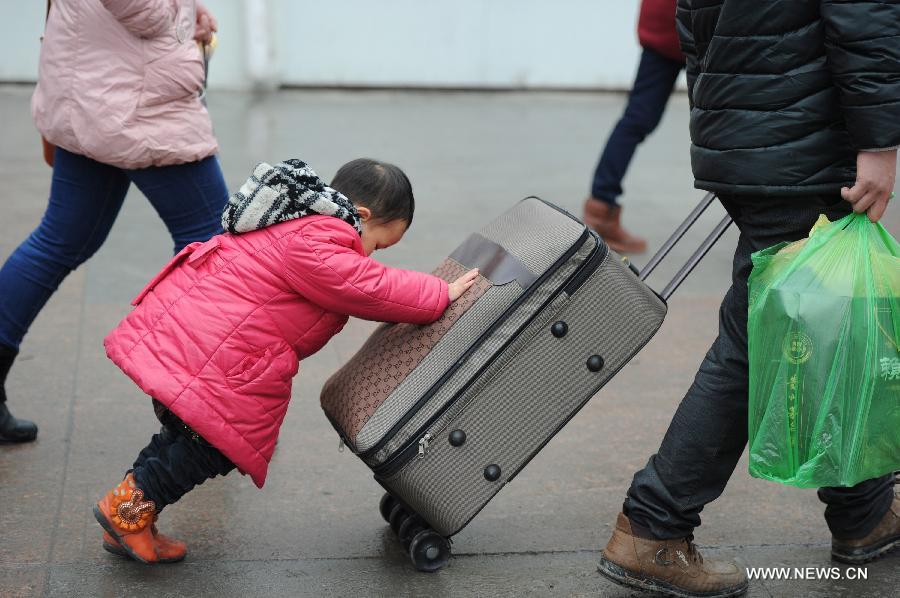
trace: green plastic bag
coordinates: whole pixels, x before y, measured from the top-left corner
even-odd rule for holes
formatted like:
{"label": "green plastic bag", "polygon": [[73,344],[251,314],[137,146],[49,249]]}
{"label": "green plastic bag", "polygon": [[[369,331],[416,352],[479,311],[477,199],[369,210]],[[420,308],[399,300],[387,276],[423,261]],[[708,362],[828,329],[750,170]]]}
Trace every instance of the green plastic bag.
{"label": "green plastic bag", "polygon": [[749,279],[748,349],[749,353],[749,469],[752,476],[800,487],[847,486],[900,469],[900,246],[880,224],[872,224],[865,215],[854,214],[832,223],[822,215],[807,239],[790,244],[784,243],[753,254],[753,269]]}

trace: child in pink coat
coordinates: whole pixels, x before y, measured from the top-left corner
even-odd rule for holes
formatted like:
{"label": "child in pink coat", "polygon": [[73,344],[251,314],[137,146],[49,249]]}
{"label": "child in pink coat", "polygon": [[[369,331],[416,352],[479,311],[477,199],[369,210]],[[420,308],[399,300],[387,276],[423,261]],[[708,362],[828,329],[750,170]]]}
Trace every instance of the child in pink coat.
{"label": "child in pink coat", "polygon": [[188,246],[175,256],[133,301],[135,308],[104,340],[108,356],[152,398],[162,429],[141,452],[125,479],[98,502],[93,511],[104,530],[104,548],[146,563],[183,560],[186,546],[159,534],[154,523],[159,512],[205,480],[237,469],[262,487],[291,395],[291,383],[302,359],[316,352],[354,316],[371,320],[427,324],[438,319],[450,303],[471,287],[478,273],[474,269],[452,283],[428,274],[386,267],[368,256],[399,241],[413,220],[414,200],[409,180],[397,166],[362,158],[344,165],[327,187],[305,163],[293,159],[273,166],[260,163],[240,190],[232,196],[222,218],[226,233]]}

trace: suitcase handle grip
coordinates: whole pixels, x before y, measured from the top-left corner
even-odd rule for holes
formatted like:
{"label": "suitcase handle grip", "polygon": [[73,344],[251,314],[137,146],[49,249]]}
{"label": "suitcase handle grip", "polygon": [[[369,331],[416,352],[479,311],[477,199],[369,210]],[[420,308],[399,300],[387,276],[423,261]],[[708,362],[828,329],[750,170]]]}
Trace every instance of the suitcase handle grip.
{"label": "suitcase handle grip", "polygon": [[[726,215],[700,245],[660,293],[661,298],[666,302],[704,257],[732,223],[731,217]],[[679,226],[639,273],[639,279],[645,281],[649,276],[717,197],[709,191]]]}

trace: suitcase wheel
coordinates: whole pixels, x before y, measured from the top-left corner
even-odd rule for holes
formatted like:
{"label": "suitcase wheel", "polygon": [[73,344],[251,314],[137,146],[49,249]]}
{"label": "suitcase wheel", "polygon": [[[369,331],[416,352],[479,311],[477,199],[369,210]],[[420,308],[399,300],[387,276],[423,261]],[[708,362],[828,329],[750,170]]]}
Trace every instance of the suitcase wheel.
{"label": "suitcase wheel", "polygon": [[448,540],[433,530],[427,529],[416,534],[412,539],[409,546],[410,559],[418,571],[431,572],[441,569],[448,563],[451,553],[450,544]]}
{"label": "suitcase wheel", "polygon": [[427,522],[415,513],[408,512],[402,503],[386,492],[380,500],[379,509],[382,516],[396,534],[403,549],[409,556],[412,563],[418,571],[432,572],[440,569],[448,563],[451,553],[450,541],[428,527]]}
{"label": "suitcase wheel", "polygon": [[382,497],[379,504],[379,510],[381,515],[385,522],[389,522],[390,514],[393,508],[397,503],[393,496],[386,492]]}
{"label": "suitcase wheel", "polygon": [[401,504],[395,504],[389,516],[388,523],[395,534],[399,534],[400,526],[409,516]]}
{"label": "suitcase wheel", "polygon": [[401,545],[407,553],[412,540],[419,532],[429,529],[427,525],[418,515],[412,515],[405,518],[400,524],[397,535]]}

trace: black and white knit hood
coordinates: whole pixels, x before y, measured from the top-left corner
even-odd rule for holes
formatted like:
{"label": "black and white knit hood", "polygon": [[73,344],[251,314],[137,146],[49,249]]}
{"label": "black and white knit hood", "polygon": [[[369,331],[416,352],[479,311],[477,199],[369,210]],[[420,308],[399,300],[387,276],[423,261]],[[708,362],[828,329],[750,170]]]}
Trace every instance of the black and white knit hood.
{"label": "black and white knit hood", "polygon": [[307,164],[297,159],[289,159],[273,166],[264,162],[258,164],[251,175],[238,191],[231,196],[222,216],[222,225],[225,230],[233,234],[245,233],[290,220],[312,215],[326,215],[336,217],[350,224],[361,234],[361,222],[357,210],[347,197],[325,184]]}

